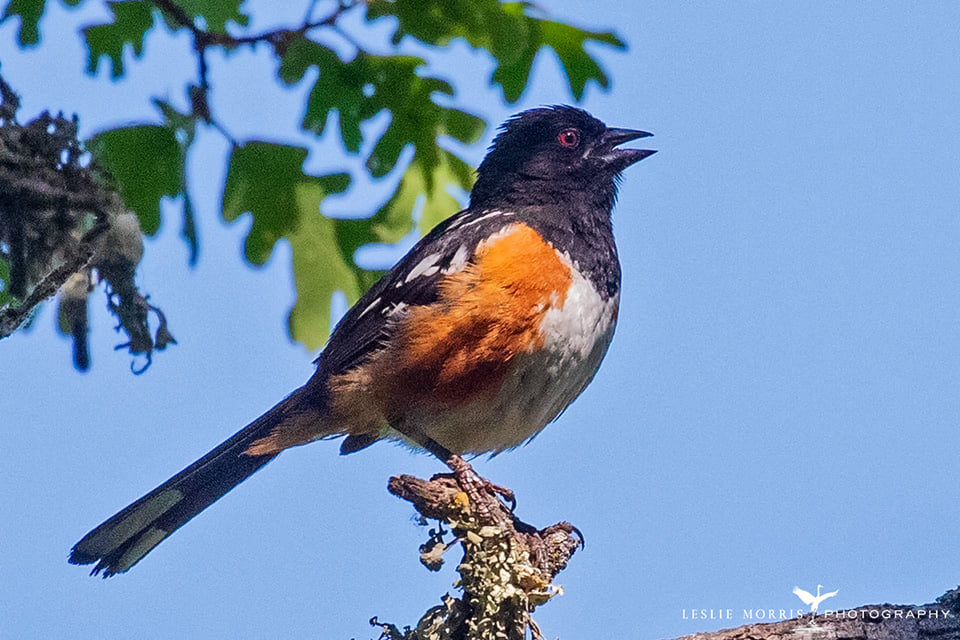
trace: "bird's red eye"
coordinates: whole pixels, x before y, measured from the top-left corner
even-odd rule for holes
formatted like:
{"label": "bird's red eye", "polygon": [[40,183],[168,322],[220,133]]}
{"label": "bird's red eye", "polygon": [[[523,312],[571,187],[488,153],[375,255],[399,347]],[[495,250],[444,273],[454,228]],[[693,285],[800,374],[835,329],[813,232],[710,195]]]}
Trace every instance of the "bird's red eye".
{"label": "bird's red eye", "polygon": [[559,144],[564,147],[573,148],[578,146],[580,141],[580,136],[578,130],[571,127],[560,132],[557,137]]}

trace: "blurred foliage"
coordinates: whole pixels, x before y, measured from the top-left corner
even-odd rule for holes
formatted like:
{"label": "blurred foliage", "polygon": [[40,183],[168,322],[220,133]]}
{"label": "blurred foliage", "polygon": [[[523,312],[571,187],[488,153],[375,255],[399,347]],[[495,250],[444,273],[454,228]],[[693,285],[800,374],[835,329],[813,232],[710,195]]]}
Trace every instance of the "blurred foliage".
{"label": "blurred foliage", "polygon": [[[586,45],[593,42],[622,50],[626,45],[613,33],[587,30],[552,20],[533,3],[490,0],[343,0],[333,2],[303,2],[307,14],[300,25],[254,33],[243,0],[130,0],[106,3],[111,16],[104,22],[79,29],[88,51],[87,72],[95,74],[108,63],[112,79],[123,78],[127,66],[145,54],[145,43],[159,27],[190,36],[199,62],[196,83],[184,88],[192,110],[185,114],[157,100],[158,121],[100,132],[88,143],[97,163],[108,171],[129,207],[137,213],[144,234],[154,234],[162,224],[160,201],[172,197],[182,203],[182,229],[193,262],[199,249],[185,168],[197,124],[216,127],[233,143],[223,195],[222,217],[229,222],[248,214],[254,219],[246,241],[245,257],[252,265],[264,264],[279,239],[290,242],[297,299],[288,319],[291,336],[312,349],[322,346],[329,331],[331,295],[342,290],[352,304],[381,273],[360,268],[353,259],[358,248],[368,243],[394,243],[416,227],[421,234],[457,209],[459,203],[449,192],[450,186],[469,191],[474,172],[460,157],[437,142],[444,136],[468,145],[479,141],[487,124],[482,116],[451,106],[457,95],[454,80],[433,75],[428,59],[408,54],[407,39],[438,53],[457,39],[490,55],[494,63],[489,82],[509,104],[518,101],[525,91],[536,56],[545,48],[555,52],[573,98],[580,101],[591,80],[604,89],[610,81]],[[312,81],[300,126],[329,144],[338,139],[348,154],[361,155],[371,177],[395,179],[395,192],[382,204],[372,204],[370,218],[344,220],[323,216],[325,198],[348,189],[352,179],[346,172],[315,176],[303,172],[307,149],[262,141],[233,139],[210,110],[206,96],[215,79],[207,77],[206,54],[212,49],[230,50],[262,43],[272,47],[278,79],[290,86]],[[19,44],[24,47],[40,44],[42,19],[50,4],[43,0],[8,0],[0,20],[20,19]],[[349,15],[392,26],[387,42],[365,42],[342,29],[341,22]],[[364,140],[365,123],[385,112],[390,116],[385,128],[370,140]],[[352,44],[348,56],[326,45],[330,32]],[[95,0],[58,0],[67,7]],[[0,259],[0,296],[5,271]]]}
{"label": "blurred foliage", "polygon": [[[12,87],[0,76],[0,283],[0,340],[30,323],[39,304],[59,292],[58,329],[73,339],[75,368],[85,372],[92,363],[88,347],[89,297],[96,283],[102,283],[109,311],[117,321],[116,329],[128,339],[115,348],[127,350],[134,358],[130,368],[139,374],[148,368],[154,354],[175,343],[163,313],[138,289],[134,278],[143,253],[143,234],[139,217],[128,209],[121,195],[105,186],[104,175],[89,163],[90,155],[78,136],[77,120],[43,113],[21,125],[18,119],[19,99]],[[92,148],[102,145],[111,153],[101,155],[114,164],[118,176],[129,172],[124,151],[145,144],[162,147],[171,130],[162,127],[137,127],[106,132],[89,143]],[[159,154],[155,173],[175,188],[178,163]],[[131,201],[147,194],[145,207],[158,204],[163,192],[153,195],[142,185],[131,181]]]}
{"label": "blurred foliage", "polygon": [[510,102],[518,100],[527,86],[530,71],[536,55],[543,46],[554,49],[569,80],[571,92],[578,101],[582,98],[587,81],[594,80],[606,89],[609,80],[600,67],[584,49],[584,43],[591,40],[624,49],[624,43],[612,32],[592,32],[536,16],[536,5],[524,2],[501,3],[496,0],[474,0],[467,2],[452,0],[370,0],[367,19],[393,15],[399,22],[392,39],[395,45],[408,35],[424,43],[441,47],[448,45],[454,38],[462,38],[474,48],[486,50],[498,63],[490,81],[501,87],[505,98]]}
{"label": "blurred foliage", "polygon": [[145,33],[153,27],[153,4],[148,0],[136,0],[138,1],[108,2],[110,8],[114,15],[114,22],[86,27],[83,31],[89,50],[87,69],[88,73],[95,73],[103,57],[107,57],[111,61],[113,78],[120,78],[124,73],[123,57],[125,48],[130,45],[136,58],[142,56]]}
{"label": "blurred foliage", "polygon": [[165,196],[175,197],[180,194],[183,166],[177,142],[173,131],[168,127],[156,125],[143,125],[109,130],[97,134],[87,144],[87,148],[94,154],[98,161],[114,178],[119,192],[127,206],[137,213],[142,231],[149,235],[156,233],[160,226],[160,201]]}
{"label": "blurred foliage", "polygon": [[0,260],[0,286],[0,306],[6,305],[14,300],[8,291],[6,286],[9,282],[10,274],[9,264],[4,260]]}

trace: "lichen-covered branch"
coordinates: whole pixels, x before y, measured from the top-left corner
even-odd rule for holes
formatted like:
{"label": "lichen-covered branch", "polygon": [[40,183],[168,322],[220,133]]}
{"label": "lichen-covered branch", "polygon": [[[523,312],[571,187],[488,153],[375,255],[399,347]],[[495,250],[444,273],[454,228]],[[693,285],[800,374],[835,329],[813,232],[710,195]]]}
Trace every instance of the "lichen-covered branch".
{"label": "lichen-covered branch", "polygon": [[[388,487],[391,493],[411,502],[424,518],[438,520],[450,529],[431,530],[430,540],[421,547],[421,561],[432,570],[439,569],[444,551],[458,544],[464,552],[457,569],[462,597],[445,596],[442,604],[428,611],[414,628],[403,631],[375,619],[370,622],[382,628],[383,638],[413,640],[456,638],[465,640],[524,639],[529,630],[534,638],[542,637],[531,613],[562,590],[552,582],[557,574],[563,569],[582,542],[576,529],[568,523],[559,523],[540,530],[521,522],[499,498],[505,491],[483,480],[467,467],[472,481],[459,480],[452,474],[441,474],[427,480],[405,475],[391,478]],[[453,534],[450,542],[443,540],[447,533]]]}
{"label": "lichen-covered branch", "polygon": [[[145,355],[148,363],[152,353],[172,342],[162,311],[150,305],[134,284],[134,275],[143,250],[138,218],[126,209],[120,197],[107,186],[108,180],[100,176],[77,136],[77,120],[44,113],[22,126],[16,121],[19,99],[11,87],[0,76],[0,269],[0,339],[9,336],[29,319],[39,304],[61,291],[60,328],[74,338],[74,362],[81,371],[89,366],[87,339],[87,299],[96,279],[106,282],[109,308],[130,340],[124,346],[133,354]],[[155,335],[149,329],[148,314],[151,310],[156,314],[159,326]]]}

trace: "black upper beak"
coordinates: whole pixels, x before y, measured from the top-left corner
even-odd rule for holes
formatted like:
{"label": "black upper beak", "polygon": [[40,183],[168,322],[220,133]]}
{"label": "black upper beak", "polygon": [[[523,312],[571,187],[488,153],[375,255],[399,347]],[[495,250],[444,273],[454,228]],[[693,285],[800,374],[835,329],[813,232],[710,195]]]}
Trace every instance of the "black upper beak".
{"label": "black upper beak", "polygon": [[617,171],[621,171],[633,164],[655,153],[657,150],[641,149],[620,149],[615,147],[621,144],[638,139],[653,136],[650,132],[621,128],[608,128],[602,135],[600,149],[603,160]]}

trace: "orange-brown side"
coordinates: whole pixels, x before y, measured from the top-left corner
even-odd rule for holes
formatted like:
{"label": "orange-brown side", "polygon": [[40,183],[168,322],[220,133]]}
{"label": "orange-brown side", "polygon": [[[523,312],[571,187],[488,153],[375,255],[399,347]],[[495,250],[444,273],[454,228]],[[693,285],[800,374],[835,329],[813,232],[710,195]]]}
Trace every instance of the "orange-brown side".
{"label": "orange-brown side", "polygon": [[410,308],[394,334],[391,346],[372,362],[371,381],[376,402],[388,422],[401,417],[410,406],[432,406],[437,410],[473,401],[496,392],[516,355],[540,348],[543,339],[539,332],[541,319],[550,306],[563,304],[572,280],[570,268],[534,229],[516,222],[481,244],[470,262],[461,270],[450,274],[441,282],[438,300],[434,304]]}
{"label": "orange-brown side", "polygon": [[255,443],[249,452],[275,451],[333,433],[375,433],[388,423],[401,418],[412,407],[430,406],[438,410],[481,399],[487,394],[495,394],[516,355],[542,347],[543,338],[538,330],[543,316],[550,307],[563,305],[573,278],[570,268],[533,228],[516,222],[480,245],[470,263],[441,280],[438,300],[430,305],[410,307],[391,332],[390,344],[357,368],[329,379],[331,405],[326,420],[318,420],[315,432],[307,440],[302,419],[279,425],[270,436]]}

